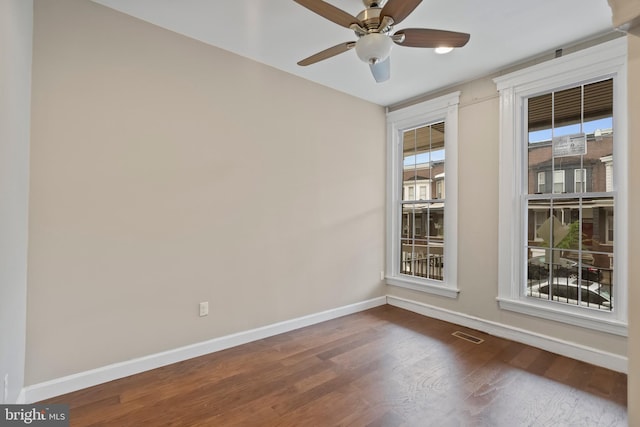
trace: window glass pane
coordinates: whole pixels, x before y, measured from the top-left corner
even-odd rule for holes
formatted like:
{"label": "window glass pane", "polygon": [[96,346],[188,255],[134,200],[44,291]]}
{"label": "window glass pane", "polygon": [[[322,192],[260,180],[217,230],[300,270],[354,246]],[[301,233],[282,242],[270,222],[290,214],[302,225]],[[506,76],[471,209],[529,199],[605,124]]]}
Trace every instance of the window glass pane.
{"label": "window glass pane", "polygon": [[591,133],[598,129],[612,129],[613,105],[613,78],[601,81],[584,85],[584,113],[583,111],[585,126],[585,133]]}
{"label": "window glass pane", "polygon": [[400,264],[400,273],[405,274],[412,275],[415,269],[414,266],[414,241],[409,239],[401,239],[401,246],[400,257],[401,255]]}
{"label": "window glass pane", "polygon": [[580,198],[572,198],[570,199],[558,199],[553,201],[553,211],[554,220],[552,225],[551,240],[552,247],[567,250],[571,249],[578,250],[582,242],[580,231]]}
{"label": "window glass pane", "polygon": [[424,204],[404,203],[403,210],[400,269],[400,273],[437,280],[444,280],[442,271],[444,264],[443,254],[444,250],[444,220],[442,203],[432,203]]}
{"label": "window glass pane", "polygon": [[536,252],[536,248],[552,248],[568,250],[578,250],[580,245],[584,245],[583,238],[580,232],[580,199],[563,199],[553,201],[553,209],[551,199],[529,200],[528,205],[528,225],[527,234],[528,242],[527,247],[535,252],[535,256],[543,255],[540,251]]}
{"label": "window glass pane", "polygon": [[571,88],[553,93],[553,137],[575,134],[581,132],[582,114],[582,86]]}
{"label": "window glass pane", "polygon": [[583,244],[583,249],[596,251],[609,252],[613,252],[613,214],[614,210],[612,197],[586,197],[583,199],[582,222]]}
{"label": "window glass pane", "polygon": [[443,258],[443,244],[433,243],[423,239],[409,240],[403,239],[401,243],[401,253],[400,272],[404,274],[436,280],[443,280],[443,269],[444,265]]}
{"label": "window glass pane", "polygon": [[[528,115],[528,194],[541,193],[589,192],[612,191],[612,169],[613,127],[613,79],[606,80],[538,96],[527,99]],[[582,155],[553,157],[551,139],[556,137],[582,133],[586,134],[586,152]]]}
{"label": "window glass pane", "polygon": [[551,130],[552,98],[552,94],[550,93],[528,99],[528,128],[529,144],[545,141],[550,141],[551,137],[550,128]]}
{"label": "window glass pane", "polygon": [[401,235],[402,239],[413,239],[415,235],[414,231],[415,217],[415,213],[416,207],[414,204],[410,204],[406,203],[408,204],[403,204],[402,209]]}
{"label": "window glass pane", "polygon": [[417,173],[416,168],[416,140],[417,134],[416,130],[403,132],[403,177],[402,200],[413,200],[415,193],[416,177]]}
{"label": "window glass pane", "polygon": [[444,255],[443,252],[444,247],[442,242],[435,242],[431,240],[427,244],[427,269],[426,273],[428,278],[435,280],[443,280]]}
{"label": "window glass pane", "polygon": [[549,251],[540,248],[530,247],[527,252],[527,290],[530,291],[531,286],[539,284],[548,280],[550,272],[549,261],[545,254]]}
{"label": "window glass pane", "polygon": [[[551,226],[550,219],[551,215],[550,204],[550,200],[547,199],[543,200],[530,200],[528,203],[528,229],[527,234],[528,244],[530,251],[532,247],[549,247],[551,239],[550,240]],[[537,253],[535,256],[543,255],[541,253]]]}
{"label": "window glass pane", "polygon": [[444,121],[403,132],[403,193],[401,232],[401,273],[436,280],[442,280],[444,229],[444,201],[427,202],[432,199],[444,199],[445,175]]}
{"label": "window glass pane", "polygon": [[543,193],[550,193],[552,180],[551,175],[552,161],[551,138],[550,130],[543,136],[544,140],[540,141],[530,141],[528,145],[528,194]]}
{"label": "window glass pane", "polygon": [[[432,184],[436,180],[444,181],[444,163],[445,159],[444,136],[444,121],[404,132],[403,137],[403,200],[425,200],[434,198]],[[409,191],[410,186],[414,189]]]}

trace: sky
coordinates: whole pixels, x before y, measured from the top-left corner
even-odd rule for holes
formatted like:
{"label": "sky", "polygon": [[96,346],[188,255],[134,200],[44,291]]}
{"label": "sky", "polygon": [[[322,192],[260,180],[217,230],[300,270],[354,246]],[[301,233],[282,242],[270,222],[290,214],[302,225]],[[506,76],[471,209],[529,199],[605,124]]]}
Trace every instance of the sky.
{"label": "sky", "polygon": [[[605,130],[613,128],[612,117],[596,120],[583,123],[583,130],[580,129],[580,123],[553,129],[553,136],[558,136],[575,134],[580,133],[592,134],[597,129]],[[403,163],[404,167],[419,164],[444,160],[445,156],[445,149],[440,149],[429,152],[421,153],[417,155],[405,157]],[[552,129],[546,129],[529,133],[529,143],[535,143],[547,141],[551,141],[552,137]]]}
{"label": "sky", "polygon": [[[597,129],[612,129],[613,125],[611,116],[607,118],[585,122],[581,131],[580,127],[580,123],[553,129],[553,136],[560,136],[581,133],[592,134]],[[534,143],[546,141],[551,141],[552,137],[552,129],[546,129],[529,133],[529,143]]]}

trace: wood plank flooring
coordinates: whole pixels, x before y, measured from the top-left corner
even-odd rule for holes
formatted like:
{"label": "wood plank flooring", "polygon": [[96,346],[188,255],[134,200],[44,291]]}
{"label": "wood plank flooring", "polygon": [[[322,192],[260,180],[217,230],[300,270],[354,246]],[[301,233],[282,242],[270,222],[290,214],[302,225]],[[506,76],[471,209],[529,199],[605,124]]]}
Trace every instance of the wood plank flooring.
{"label": "wood plank flooring", "polygon": [[[522,426],[627,426],[626,391],[627,379],[625,375],[524,345],[385,305],[377,308],[118,380],[51,399],[46,402],[71,404],[71,426],[471,426],[507,427]],[[457,330],[486,340],[478,345],[451,335]]]}

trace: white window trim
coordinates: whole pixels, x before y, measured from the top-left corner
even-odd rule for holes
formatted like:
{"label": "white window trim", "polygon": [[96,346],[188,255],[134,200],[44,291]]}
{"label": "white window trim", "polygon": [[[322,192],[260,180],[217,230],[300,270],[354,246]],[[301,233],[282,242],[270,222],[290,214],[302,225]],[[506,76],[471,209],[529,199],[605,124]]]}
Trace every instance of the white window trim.
{"label": "white window trim", "polygon": [[[628,186],[627,111],[627,38],[621,38],[494,79],[500,93],[500,167],[499,190],[499,295],[497,299],[502,309],[508,310],[627,337],[628,270],[626,257],[628,244],[627,236],[619,230],[627,230],[628,204],[627,200]],[[615,303],[613,312],[602,312],[582,307],[565,305],[559,307],[547,301],[536,301],[523,295],[526,272],[523,264],[526,236],[523,199],[522,195],[526,190],[524,145],[525,136],[524,103],[527,97],[576,85],[592,79],[614,77],[614,151],[616,158],[613,180],[616,195],[615,228],[616,255],[614,273],[614,299]]]}
{"label": "white window trim", "polygon": [[[386,283],[392,285],[452,298],[456,298],[459,292],[457,285],[457,206],[458,124],[458,109],[460,92],[453,93],[388,113],[387,118],[388,141],[387,146],[387,206]],[[445,237],[444,252],[445,263],[442,282],[400,274],[400,233],[401,216],[398,208],[402,189],[402,135],[404,131],[444,120],[445,124],[446,157],[445,166],[447,198],[445,203],[444,232]]]}

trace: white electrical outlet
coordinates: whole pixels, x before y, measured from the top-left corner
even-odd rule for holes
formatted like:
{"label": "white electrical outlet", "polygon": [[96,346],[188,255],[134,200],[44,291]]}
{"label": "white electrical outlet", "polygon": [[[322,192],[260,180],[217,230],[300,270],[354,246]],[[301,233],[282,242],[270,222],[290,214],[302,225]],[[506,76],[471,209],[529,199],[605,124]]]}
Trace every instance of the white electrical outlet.
{"label": "white electrical outlet", "polygon": [[202,316],[200,317],[207,316],[209,312],[209,309],[208,302],[200,302],[199,307],[199,315]]}
{"label": "white electrical outlet", "polygon": [[385,276],[384,271],[380,271],[380,280],[384,280],[385,278]]}

